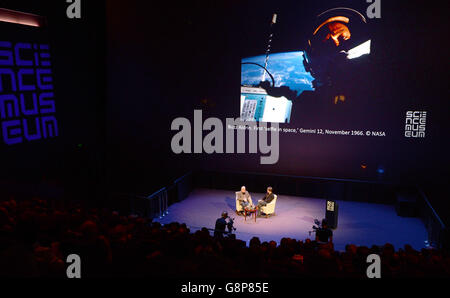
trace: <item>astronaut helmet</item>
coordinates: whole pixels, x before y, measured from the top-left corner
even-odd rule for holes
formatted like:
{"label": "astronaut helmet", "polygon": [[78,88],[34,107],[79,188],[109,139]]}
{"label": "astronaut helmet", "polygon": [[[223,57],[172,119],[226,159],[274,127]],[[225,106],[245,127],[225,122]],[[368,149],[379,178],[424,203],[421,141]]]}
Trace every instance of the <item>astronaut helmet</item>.
{"label": "astronaut helmet", "polygon": [[334,86],[351,82],[355,75],[361,76],[361,68],[366,64],[371,53],[372,41],[369,32],[366,18],[360,13],[352,8],[333,8],[319,14],[309,37],[305,51],[305,57],[304,61],[305,69],[310,72],[315,79],[313,83],[315,88],[319,88],[322,86]]}

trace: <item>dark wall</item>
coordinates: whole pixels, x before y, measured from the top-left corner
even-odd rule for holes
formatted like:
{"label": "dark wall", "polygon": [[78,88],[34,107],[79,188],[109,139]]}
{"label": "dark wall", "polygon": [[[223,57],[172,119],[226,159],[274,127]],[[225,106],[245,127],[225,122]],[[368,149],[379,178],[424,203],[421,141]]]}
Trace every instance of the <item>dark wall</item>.
{"label": "dark wall", "polygon": [[[176,155],[171,152],[170,141],[175,132],[170,131],[171,121],[177,117],[193,118],[193,109],[203,109],[203,119],[214,116],[223,119],[237,116],[239,111],[240,59],[244,57],[264,53],[268,28],[260,28],[275,11],[279,14],[278,39],[273,52],[304,48],[310,21],[314,15],[328,8],[349,5],[364,12],[368,4],[364,1],[194,1],[160,3],[136,1],[107,1],[108,80],[108,164],[109,180],[114,187],[120,186],[139,192],[150,193],[191,169],[202,169],[267,173],[334,178],[345,178],[412,184],[420,184],[436,180],[447,181],[449,160],[446,143],[448,98],[446,78],[447,50],[442,44],[446,19],[438,1],[433,5],[424,5],[422,1],[382,1],[382,19],[370,22],[376,38],[377,54],[374,58],[372,93],[368,95],[377,104],[351,114],[342,126],[354,127],[356,122],[392,131],[386,138],[379,139],[296,137],[281,136],[280,159],[276,165],[259,166],[259,155]],[[423,140],[408,140],[402,136],[405,114],[408,109],[428,110],[427,138]],[[332,119],[320,114],[321,122],[333,124]],[[386,169],[381,177],[377,171],[380,165]]]}
{"label": "dark wall", "polygon": [[[2,147],[1,161],[2,167],[1,176],[3,180],[12,180],[32,183],[41,182],[57,183],[65,189],[66,194],[81,196],[95,195],[98,188],[102,183],[104,174],[105,108],[105,9],[103,1],[82,1],[82,10],[81,19],[70,19],[65,15],[68,4],[64,1],[2,1],[0,7],[40,15],[46,17],[48,26],[36,30],[50,43],[55,96],[56,114],[60,133],[57,138]],[[17,28],[16,40],[24,39],[29,29],[19,25],[6,25]]]}

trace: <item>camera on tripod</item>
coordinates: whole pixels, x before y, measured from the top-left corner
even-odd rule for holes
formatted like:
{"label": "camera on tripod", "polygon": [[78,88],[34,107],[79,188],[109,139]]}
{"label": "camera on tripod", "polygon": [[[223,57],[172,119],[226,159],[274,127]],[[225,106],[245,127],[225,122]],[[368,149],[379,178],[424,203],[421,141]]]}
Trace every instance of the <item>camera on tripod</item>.
{"label": "camera on tripod", "polygon": [[317,219],[314,220],[314,225],[312,227],[313,230],[311,231],[309,231],[309,236],[311,236],[311,233],[316,233],[320,228],[321,230],[321,222]]}
{"label": "camera on tripod", "polygon": [[237,229],[234,226],[234,218],[232,218],[228,216],[227,218],[228,220],[227,227],[229,235],[230,234]]}

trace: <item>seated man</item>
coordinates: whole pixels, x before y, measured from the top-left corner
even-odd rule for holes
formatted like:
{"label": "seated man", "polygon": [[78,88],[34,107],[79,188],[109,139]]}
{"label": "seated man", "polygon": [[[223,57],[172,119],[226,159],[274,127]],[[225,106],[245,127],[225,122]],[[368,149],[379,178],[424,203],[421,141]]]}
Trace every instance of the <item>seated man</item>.
{"label": "seated man", "polygon": [[259,211],[262,206],[265,206],[271,202],[274,198],[274,195],[272,191],[272,187],[269,186],[267,189],[266,195],[261,199],[258,202],[258,209]]}
{"label": "seated man", "polygon": [[252,203],[251,198],[251,197],[248,191],[246,191],[246,187],[244,186],[242,186],[240,191],[236,193],[237,197],[237,199],[242,207],[244,209]]}

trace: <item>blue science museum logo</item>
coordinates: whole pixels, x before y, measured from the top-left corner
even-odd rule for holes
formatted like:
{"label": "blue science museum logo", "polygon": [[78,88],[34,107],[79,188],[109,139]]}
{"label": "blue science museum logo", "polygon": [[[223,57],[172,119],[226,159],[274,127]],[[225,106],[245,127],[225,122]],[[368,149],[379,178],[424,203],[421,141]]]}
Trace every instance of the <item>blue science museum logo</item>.
{"label": "blue science museum logo", "polygon": [[50,58],[50,48],[48,44],[28,43],[21,42],[17,43],[0,40],[0,115],[2,140],[5,144],[10,145],[43,139],[53,138],[58,136],[58,130],[54,98],[52,72]]}

